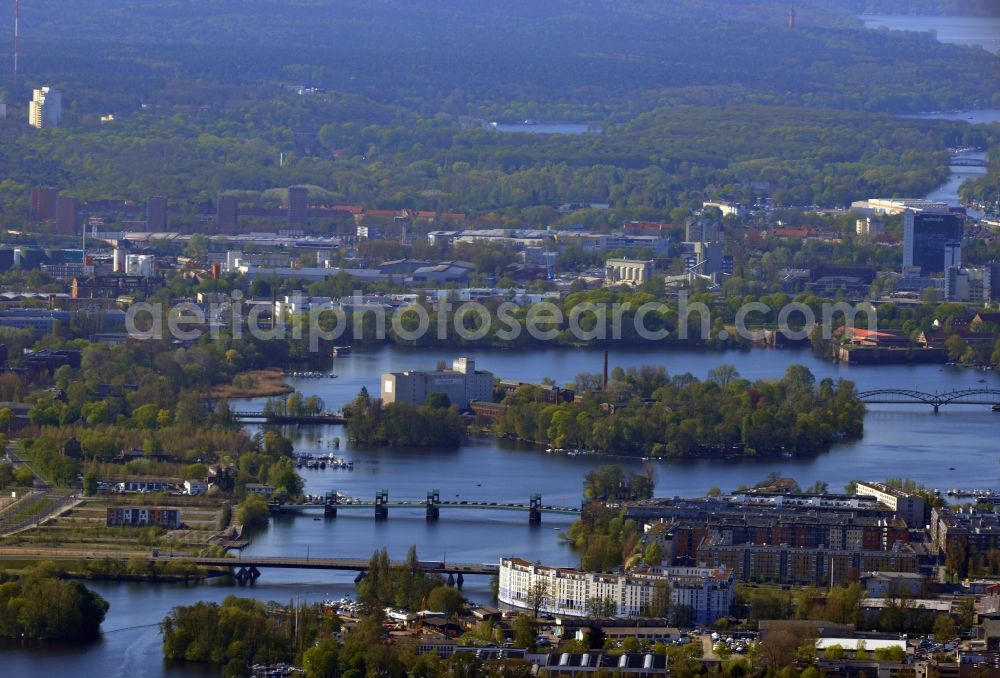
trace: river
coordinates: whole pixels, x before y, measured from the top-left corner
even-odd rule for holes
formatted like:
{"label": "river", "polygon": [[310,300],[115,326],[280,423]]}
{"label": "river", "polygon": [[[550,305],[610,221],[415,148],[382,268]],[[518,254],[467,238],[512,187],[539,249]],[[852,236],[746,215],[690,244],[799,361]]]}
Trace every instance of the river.
{"label": "river", "polygon": [[[995,439],[1000,417],[982,406],[945,406],[936,416],[929,406],[870,406],[864,438],[809,458],[726,462],[694,460],[653,462],[658,477],[657,496],[696,496],[715,486],[728,490],[758,481],[774,470],[805,484],[824,479],[835,490],[855,478],[876,479],[904,475],[937,488],[998,486],[1000,475]],[[578,504],[584,473],[608,459],[549,455],[538,449],[487,439],[475,439],[457,450],[360,449],[345,444],[336,454],[355,461],[354,470],[303,470],[310,494],[336,490],[366,498],[385,488],[392,498],[423,498],[429,489],[440,489],[442,497],[524,502],[532,492],[540,492],[546,505]],[[246,554],[316,556],[367,556],[376,548],[386,545],[393,557],[402,557],[410,543],[416,543],[422,557],[471,562],[496,562],[502,555],[515,554],[552,563],[575,564],[573,553],[558,537],[571,519],[545,515],[541,526],[529,527],[523,513],[444,509],[437,524],[426,523],[420,510],[391,510],[389,520],[377,524],[366,511],[343,512],[335,519],[314,519],[312,515],[283,516],[254,538]],[[54,650],[9,649],[2,654],[7,675],[148,676],[215,675],[210,671],[167,664],[161,659],[158,630],[153,626],[175,605],[222,598],[234,592],[266,599],[314,601],[353,593],[353,575],[307,571],[266,571],[254,588],[241,589],[216,582],[200,585],[91,584],[112,603],[100,642],[56,646]],[[748,379],[780,377],[789,363],[806,364],[818,378],[850,378],[862,389],[892,386],[934,391],[989,385],[1000,388],[1000,375],[938,365],[866,367],[827,363],[802,350],[700,351],[612,350],[609,364],[627,367],[659,363],[672,374],[689,372],[703,379],[718,363],[731,363]],[[329,406],[339,406],[354,397],[362,386],[376,394],[381,372],[408,369],[433,369],[438,360],[451,360],[456,354],[446,350],[411,351],[392,346],[333,360],[336,379],[299,379],[292,382],[302,393],[320,395]],[[463,352],[485,369],[505,378],[535,382],[548,375],[563,384],[580,372],[601,370],[601,351],[560,348],[531,352],[475,350]],[[287,428],[299,451],[329,450],[334,436],[345,437],[341,426]],[[487,599],[487,582],[470,576],[464,592],[477,601]],[[643,462],[624,460],[625,465],[639,469]]]}
{"label": "river", "polygon": [[[655,462],[658,496],[698,496],[714,486],[727,490],[758,481],[774,470],[805,484],[824,479],[835,491],[854,478],[880,479],[903,475],[939,489],[997,487],[1000,483],[996,438],[1000,416],[981,406],[946,406],[936,415],[929,406],[869,406],[863,440],[837,445],[831,451],[803,459]],[[4,675],[30,677],[72,675],[79,678],[218,676],[217,668],[164,662],[157,624],[172,607],[239,594],[280,601],[316,601],[353,594],[353,574],[293,571],[266,571],[254,587],[242,589],[217,581],[197,585],[89,582],[111,605],[101,638],[95,642],[22,647],[8,645],[0,651]],[[370,497],[387,488],[391,498],[422,498],[429,489],[440,489],[442,498],[522,502],[538,491],[547,505],[578,504],[584,474],[608,459],[549,455],[535,448],[487,439],[474,439],[458,450],[356,449],[346,445],[336,453],[355,462],[354,470],[302,471],[309,494],[337,490],[353,496]],[[389,520],[377,524],[366,511],[343,512],[335,519],[315,519],[310,515],[277,517],[269,529],[254,535],[247,555],[365,556],[385,545],[394,558],[401,558],[410,544],[416,543],[422,558],[492,563],[508,553],[555,564],[576,564],[572,551],[558,538],[571,518],[544,514],[542,526],[529,527],[523,513],[444,509],[439,523],[427,524],[419,510],[391,510]],[[896,387],[932,391],[988,386],[1000,389],[1000,375],[935,365],[867,367],[827,363],[802,350],[758,350],[722,353],[676,349],[665,351],[626,349],[611,352],[611,366],[664,365],[671,374],[690,372],[701,379],[716,365],[730,362],[748,379],[780,377],[789,363],[806,364],[816,376],[853,379],[861,389]],[[362,386],[377,394],[381,372],[433,368],[438,360],[452,361],[456,353],[443,350],[412,351],[389,347],[333,360],[338,379],[304,379],[291,381],[302,393],[322,396],[328,407],[338,407],[355,396]],[[508,379],[538,381],[547,376],[565,384],[581,372],[599,372],[602,360],[601,351],[562,348],[530,352],[475,350],[461,353],[477,360],[477,366]],[[965,37],[947,28],[955,17],[865,17],[896,29],[923,30],[936,27],[941,41],[992,45],[972,30]],[[300,451],[328,451],[333,437],[346,438],[340,426],[286,429]],[[956,204],[959,184],[982,169],[953,167],[950,181],[926,197]],[[470,576],[463,590],[473,600],[488,600],[488,582]],[[1000,40],[999,18],[983,28],[995,42]],[[997,111],[973,122],[996,121]],[[638,470],[641,461],[616,460]]]}
{"label": "river", "polygon": [[943,16],[889,15],[860,15],[867,28],[876,29],[884,27],[892,30],[922,32],[934,31],[938,40],[943,43],[979,46],[993,53],[1000,51],[1000,17]]}
{"label": "river", "polygon": [[599,126],[586,123],[551,123],[526,122],[522,123],[491,123],[485,128],[501,132],[510,133],[550,134],[567,135],[597,134],[603,132]]}
{"label": "river", "polygon": [[[947,181],[933,191],[923,197],[929,200],[936,200],[956,207],[961,206],[958,190],[966,180],[979,178],[985,175],[987,171],[987,167],[975,167],[956,165],[950,165],[950,173]],[[953,159],[987,160],[987,153],[984,151],[972,151],[956,154]],[[981,210],[967,208],[967,213],[971,218],[980,219],[985,215]]]}

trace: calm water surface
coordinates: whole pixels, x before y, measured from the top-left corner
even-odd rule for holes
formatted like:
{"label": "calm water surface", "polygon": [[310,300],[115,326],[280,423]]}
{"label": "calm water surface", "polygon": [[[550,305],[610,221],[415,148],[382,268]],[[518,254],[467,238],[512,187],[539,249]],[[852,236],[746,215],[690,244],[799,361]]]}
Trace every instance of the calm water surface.
{"label": "calm water surface", "polygon": [[[966,180],[974,179],[984,176],[987,171],[987,167],[973,167],[957,165],[953,165],[949,167],[950,173],[947,181],[933,191],[924,196],[925,199],[940,201],[952,206],[961,206],[961,201],[959,197],[959,189]],[[967,152],[956,155],[955,158],[987,160],[987,152]],[[967,214],[974,218],[983,218],[983,211],[967,208]]]}
{"label": "calm water surface", "polygon": [[[836,490],[854,478],[876,479],[904,475],[938,489],[1000,486],[1000,417],[984,407],[946,406],[936,416],[928,406],[871,406],[866,417],[864,438],[808,459],[772,459],[723,463],[703,461],[655,462],[658,496],[700,495],[713,486],[728,489],[753,483],[775,470],[807,484],[824,479]],[[266,571],[255,587],[242,589],[219,582],[196,585],[112,583],[89,583],[112,604],[100,639],[92,643],[0,648],[0,676],[75,676],[79,678],[214,676],[220,672],[210,667],[163,662],[157,624],[172,607],[237,594],[279,601],[317,601],[354,593],[353,574],[300,571]],[[515,554],[556,564],[575,564],[573,553],[558,537],[571,519],[544,515],[542,526],[528,527],[525,514],[445,509],[437,524],[427,524],[419,510],[392,510],[387,522],[377,523],[365,511],[343,512],[335,519],[315,520],[313,515],[281,516],[267,530],[254,536],[248,555],[366,556],[385,544],[393,557],[402,557],[410,544],[417,544],[421,557],[470,562],[494,562],[504,555]],[[336,454],[356,461],[354,470],[303,471],[310,494],[336,490],[364,498],[386,488],[392,498],[422,498],[429,489],[440,489],[443,498],[524,502],[532,492],[541,492],[547,505],[577,505],[584,474],[607,459],[547,455],[534,448],[476,438],[458,450],[340,449]],[[653,352],[632,349],[612,352],[611,365],[663,364],[671,374],[690,372],[701,379],[720,362],[732,363],[748,379],[780,377],[789,363],[806,363],[817,377],[852,378],[861,389],[899,387],[933,391],[986,386],[1000,389],[1000,376],[941,366],[852,367],[818,361],[805,351],[757,351],[720,353],[678,350]],[[334,360],[335,380],[299,380],[293,383],[302,393],[321,395],[329,406],[338,407],[355,396],[362,386],[377,394],[380,372],[407,369],[433,369],[438,360],[452,360],[453,351],[410,351],[386,348]],[[600,372],[602,352],[573,349],[555,349],[541,352],[464,351],[483,368],[505,378],[535,382],[548,375],[563,384],[582,372]],[[994,52],[1000,49],[1000,19],[940,17],[865,17],[867,26],[923,31],[935,28],[940,41],[981,45]],[[333,437],[346,438],[340,426],[286,429],[300,450],[329,451]],[[979,168],[953,168],[949,182],[927,197],[956,204],[959,183],[980,173]],[[968,119],[974,123],[1000,121],[1000,110],[927,115]],[[473,600],[487,600],[489,588],[483,578],[469,578],[463,591]],[[586,126],[521,126],[516,131],[582,133]],[[642,461],[620,461],[638,470]]]}
{"label": "calm water surface", "polygon": [[[1000,486],[997,438],[1000,416],[981,406],[944,407],[936,416],[928,406],[872,406],[867,414],[864,438],[808,459],[768,459],[724,463],[704,461],[653,462],[658,477],[657,496],[700,495],[713,486],[728,489],[758,481],[774,470],[804,483],[825,479],[836,490],[852,479],[905,475],[937,488]],[[360,449],[345,444],[336,454],[356,461],[354,470],[303,471],[310,494],[334,490],[368,498],[385,488],[392,498],[423,498],[430,489],[440,489],[442,497],[522,502],[538,491],[547,505],[577,505],[584,474],[608,459],[549,455],[537,449],[486,439],[474,439],[458,450]],[[428,525],[419,510],[391,510],[388,522],[376,523],[366,511],[343,512],[334,520],[311,515],[283,516],[254,538],[247,555],[366,556],[385,544],[393,557],[402,557],[410,544],[417,544],[421,557],[470,562],[494,562],[509,553],[556,564],[575,564],[573,553],[558,537],[571,519],[545,515],[541,526],[529,527],[524,513],[442,509],[440,522]],[[96,643],[65,645],[52,649],[7,649],[2,655],[3,676],[148,676],[215,675],[210,669],[166,664],[162,659],[157,623],[174,605],[221,599],[232,593],[277,600],[319,600],[353,593],[353,575],[305,571],[266,571],[255,587],[242,589],[216,582],[202,585],[145,585],[103,582],[92,585],[112,603],[102,639]],[[689,372],[702,379],[718,363],[731,363],[748,379],[780,377],[789,363],[805,363],[818,378],[852,378],[862,390],[892,386],[937,391],[989,385],[1000,389],[1000,376],[943,366],[854,367],[818,361],[807,351],[763,350],[718,353],[686,350],[654,351],[631,349],[611,352],[610,364],[625,367],[659,363],[672,374]],[[438,360],[451,360],[456,354],[447,350],[412,351],[388,347],[333,360],[332,369],[340,378],[292,381],[302,393],[320,395],[331,408],[354,398],[362,386],[377,394],[381,372],[408,369],[433,369]],[[594,350],[556,349],[533,352],[466,350],[479,367],[506,378],[535,382],[548,375],[560,383],[571,382],[577,373],[601,371],[602,353]],[[333,437],[345,438],[341,426],[287,428],[300,451],[329,451]],[[464,591],[473,599],[486,600],[488,582],[470,577]],[[639,470],[643,462],[625,460],[625,465]],[[245,404],[247,408],[261,406],[262,398]]]}
{"label": "calm water surface", "polygon": [[600,128],[591,128],[588,124],[574,123],[500,123],[491,125],[487,128],[497,131],[507,133],[558,134],[577,135],[600,132]]}
{"label": "calm water surface", "polygon": [[1000,51],[1000,17],[939,16],[881,15],[862,15],[866,28],[877,29],[883,27],[892,30],[922,32],[935,31],[937,39],[943,43],[978,46],[995,53]]}
{"label": "calm water surface", "polygon": [[974,109],[966,111],[951,111],[922,113],[902,116],[901,117],[950,120],[963,121],[973,124],[987,124],[1000,122],[1000,109]]}

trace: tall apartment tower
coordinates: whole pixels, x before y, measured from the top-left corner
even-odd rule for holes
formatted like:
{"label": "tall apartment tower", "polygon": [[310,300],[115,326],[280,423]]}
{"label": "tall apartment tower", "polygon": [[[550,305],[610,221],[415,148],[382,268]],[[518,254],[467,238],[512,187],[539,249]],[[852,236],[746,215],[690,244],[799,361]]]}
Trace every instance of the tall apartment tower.
{"label": "tall apartment tower", "polygon": [[147,199],[146,214],[146,227],[148,231],[157,232],[165,231],[167,227],[167,198],[159,196],[154,196]]}
{"label": "tall apartment tower", "polygon": [[220,232],[234,233],[237,229],[238,217],[238,200],[236,196],[228,195],[219,195],[217,202],[217,227]]}
{"label": "tall apartment tower", "polygon": [[288,220],[289,224],[301,225],[306,223],[308,218],[308,190],[304,187],[290,187],[288,190]]}
{"label": "tall apartment tower", "polygon": [[61,91],[48,87],[44,87],[34,90],[32,100],[29,104],[29,124],[38,129],[54,127],[58,127],[61,122]]}
{"label": "tall apartment tower", "polygon": [[37,221],[48,221],[56,218],[58,191],[52,187],[34,187],[31,192],[31,210],[32,218]]}
{"label": "tall apartment tower", "polygon": [[59,196],[57,200],[56,209],[55,233],[65,235],[75,235],[77,226],[79,210],[79,203],[77,198],[72,196]]}

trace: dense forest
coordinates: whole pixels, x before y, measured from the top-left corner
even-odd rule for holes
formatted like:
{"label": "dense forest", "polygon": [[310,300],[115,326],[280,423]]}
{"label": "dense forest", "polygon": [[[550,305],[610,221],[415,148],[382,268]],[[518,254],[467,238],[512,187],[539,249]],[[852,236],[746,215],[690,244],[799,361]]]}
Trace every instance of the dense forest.
{"label": "dense forest", "polygon": [[253,599],[228,596],[221,604],[200,602],[193,605],[174,607],[161,624],[164,657],[168,659],[221,664],[225,665],[225,675],[246,675],[247,667],[255,663],[302,661],[305,653],[315,646],[315,639],[320,631],[330,632],[339,628],[339,620],[324,614],[321,605],[305,605],[282,607],[274,603],[266,604]]}
{"label": "dense forest", "polygon": [[88,639],[99,635],[109,604],[103,597],[75,581],[63,581],[56,576],[58,571],[52,563],[42,563],[27,570],[18,579],[10,579],[5,572],[0,571],[0,639],[61,640]]}
{"label": "dense forest", "polygon": [[[40,0],[22,8],[21,79],[15,83],[7,69],[0,70],[0,99],[10,102],[10,119],[0,122],[0,225],[16,226],[27,214],[29,187],[51,183],[84,199],[171,197],[181,227],[196,228],[219,191],[242,191],[241,198],[278,204],[282,195],[266,190],[309,183],[317,202],[500,213],[532,223],[542,223],[561,202],[599,202],[661,210],[697,205],[703,197],[741,197],[749,182],[767,182],[777,204],[843,205],[854,197],[925,193],[944,177],[946,147],[996,145],[996,129],[878,115],[998,103],[991,79],[998,58],[981,49],[939,44],[930,34],[862,30],[851,12],[877,8],[873,2],[796,2],[800,26],[788,29],[784,2],[589,2],[562,0],[546,3],[406,3],[318,2],[213,2],[131,3]],[[23,123],[31,86],[56,85],[64,92],[64,124],[60,130],[32,130]],[[484,131],[484,120],[595,122],[605,133],[547,137]],[[952,3],[940,2],[934,9],[951,12]]]}
{"label": "dense forest", "polygon": [[361,394],[351,403],[344,407],[345,413],[351,415],[346,428],[350,440],[365,445],[381,445],[411,447],[454,447],[460,444],[465,436],[465,427],[455,408],[449,406],[446,395],[441,399],[442,394],[430,394],[427,405],[417,406],[403,402],[384,403],[379,399],[369,397],[364,387]]}
{"label": "dense forest", "polygon": [[835,439],[861,437],[865,407],[857,398],[852,381],[825,379],[818,384],[805,366],[791,365],[781,380],[744,381],[732,366],[723,365],[711,371],[707,381],[700,381],[689,374],[669,377],[664,369],[650,366],[622,372],[607,386],[612,402],[603,402],[608,396],[592,397],[570,403],[554,404],[545,402],[534,386],[524,386],[503,401],[507,409],[494,424],[495,434],[565,448],[577,448],[611,455],[689,457],[709,454],[760,455],[782,452],[798,455],[811,454],[828,447]]}
{"label": "dense forest", "polygon": [[[266,189],[308,184],[315,202],[503,214],[533,225],[557,218],[555,207],[566,202],[605,202],[619,208],[649,208],[665,213],[676,207],[698,208],[703,198],[745,199],[751,182],[764,182],[777,205],[844,205],[859,197],[924,194],[947,177],[947,147],[995,145],[999,132],[958,122],[906,120],[879,114],[777,106],[695,107],[663,108],[639,115],[625,124],[608,126],[604,134],[541,136],[464,128],[446,120],[424,120],[409,114],[393,114],[361,124],[349,111],[355,103],[333,96],[329,102],[281,98],[243,112],[145,113],[109,125],[75,127],[40,133],[11,119],[5,123],[9,132],[0,151],[0,197],[10,226],[27,214],[29,187],[48,183],[70,188],[83,200],[129,197],[139,201],[156,194],[170,195],[176,206],[175,225],[194,228],[220,192],[235,191],[252,206],[279,206],[285,193],[265,194]],[[317,129],[316,135],[305,139],[296,130],[302,127]]]}

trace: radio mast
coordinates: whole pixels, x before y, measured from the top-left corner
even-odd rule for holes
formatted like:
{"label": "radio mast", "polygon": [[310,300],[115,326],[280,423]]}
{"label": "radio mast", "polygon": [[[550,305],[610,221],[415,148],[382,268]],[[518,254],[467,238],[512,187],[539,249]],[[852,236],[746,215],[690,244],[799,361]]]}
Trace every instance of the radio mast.
{"label": "radio mast", "polygon": [[19,43],[19,0],[14,0],[14,31],[13,54],[13,76],[15,83],[18,78]]}

